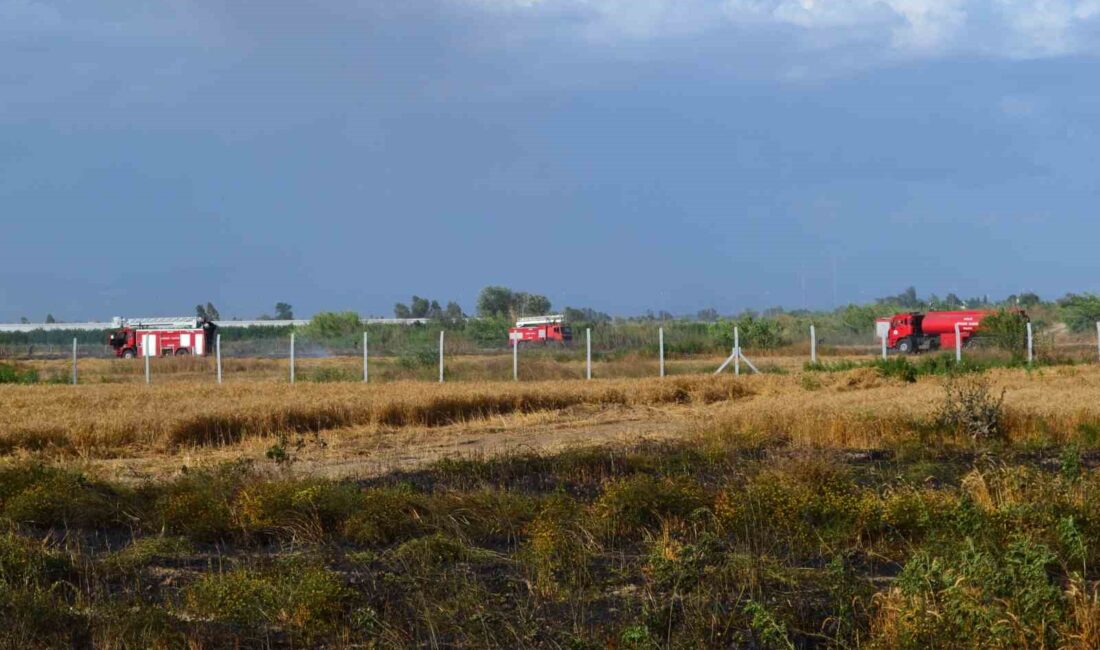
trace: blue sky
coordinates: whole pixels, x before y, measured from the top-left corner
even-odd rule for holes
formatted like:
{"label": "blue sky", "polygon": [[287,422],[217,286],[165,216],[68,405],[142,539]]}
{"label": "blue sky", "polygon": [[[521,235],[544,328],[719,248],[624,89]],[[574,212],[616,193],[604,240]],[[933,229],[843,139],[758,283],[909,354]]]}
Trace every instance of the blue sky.
{"label": "blue sky", "polygon": [[1099,288],[1100,0],[429,0],[317,2],[0,0],[0,321],[53,314],[67,320],[189,311],[195,303],[213,301],[225,316],[251,317],[290,301],[301,315],[334,308],[383,315],[414,293],[473,307],[478,289],[492,283],[548,295],[559,306],[590,306],[621,315],[663,309],[681,314],[712,306],[725,313],[773,305],[823,307],[895,293],[912,284],[924,293],[1001,296],[1027,289],[1048,296]]}

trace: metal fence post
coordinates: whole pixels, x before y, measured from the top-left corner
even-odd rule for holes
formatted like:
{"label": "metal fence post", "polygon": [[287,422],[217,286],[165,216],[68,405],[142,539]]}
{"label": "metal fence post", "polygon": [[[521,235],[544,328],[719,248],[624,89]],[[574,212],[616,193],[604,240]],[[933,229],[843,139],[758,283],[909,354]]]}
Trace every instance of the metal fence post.
{"label": "metal fence post", "polygon": [[369,383],[369,368],[368,333],[364,331],[363,336],[363,383]]}
{"label": "metal fence post", "polygon": [[883,333],[880,338],[881,338],[881,356],[883,360],[887,360],[887,334]]}
{"label": "metal fence post", "polygon": [[290,337],[289,378],[291,384],[295,383],[295,333],[292,332]]}
{"label": "metal fence post", "polygon": [[143,350],[145,353],[145,379],[147,385],[151,383],[150,360],[150,356],[149,351],[147,348]]}
{"label": "metal fence post", "polygon": [[659,345],[660,367],[660,377],[665,377],[665,362],[664,339],[664,331],[662,326],[659,330]]}
{"label": "metal fence post", "polygon": [[815,325],[811,323],[810,327],[811,349],[811,363],[815,364],[817,363],[816,340],[816,334]]}
{"label": "metal fence post", "polygon": [[955,336],[956,358],[956,363],[960,364],[962,360],[962,344],[961,337],[960,324],[956,322],[954,325]]}
{"label": "metal fence post", "polygon": [[441,330],[439,340],[439,383],[444,383],[444,331]]}
{"label": "metal fence post", "polygon": [[215,345],[216,358],[217,376],[217,383],[221,384],[223,380],[222,361],[222,357],[220,341],[220,334],[216,334]]}
{"label": "metal fence post", "polygon": [[[592,357],[591,334],[591,329],[586,327],[586,380],[592,380]],[[1100,332],[1100,323],[1098,323],[1098,332]]]}
{"label": "metal fence post", "polygon": [[740,357],[741,355],[739,343],[739,328],[735,326],[734,331],[734,367],[735,375],[740,376]]}
{"label": "metal fence post", "polygon": [[77,354],[77,338],[74,337],[73,341],[72,350],[72,384],[75,385],[78,383]]}

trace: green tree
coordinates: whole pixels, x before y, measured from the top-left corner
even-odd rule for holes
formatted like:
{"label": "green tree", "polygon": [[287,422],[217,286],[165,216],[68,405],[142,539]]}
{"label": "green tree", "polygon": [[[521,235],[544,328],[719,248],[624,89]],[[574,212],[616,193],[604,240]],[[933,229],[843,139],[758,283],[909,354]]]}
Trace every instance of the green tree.
{"label": "green tree", "polygon": [[863,334],[873,331],[875,321],[884,309],[870,305],[848,305],[838,313],[839,326],[843,332],[854,334]]}
{"label": "green tree", "polygon": [[56,320],[52,314],[52,313],[46,315],[45,323],[50,324],[56,323]]}
{"label": "green tree", "polygon": [[311,337],[322,339],[333,339],[358,334],[363,328],[359,315],[351,310],[343,312],[322,312],[314,315],[309,324],[304,328],[304,332]]}
{"label": "green tree", "polygon": [[579,308],[565,307],[563,314],[568,322],[575,323],[587,323],[592,324],[603,323],[607,323],[613,320],[609,314],[597,311],[591,308]]}
{"label": "green tree", "polygon": [[396,318],[403,319],[407,319],[412,318],[411,310],[407,304],[401,303],[396,303],[394,307],[394,314]]}
{"label": "green tree", "polygon": [[477,301],[477,311],[480,316],[487,318],[511,318],[513,306],[515,297],[512,290],[501,286],[487,286],[480,291]]}
{"label": "green tree", "polygon": [[1071,331],[1076,332],[1090,331],[1100,319],[1100,296],[1090,293],[1084,294],[1068,294],[1058,301],[1059,314]]}
{"label": "green tree", "polygon": [[292,305],[284,302],[278,302],[275,306],[275,319],[280,320],[293,320],[294,318]]}
{"label": "green tree", "polygon": [[696,319],[702,322],[716,322],[719,318],[719,314],[717,310],[712,307],[697,311]]}
{"label": "green tree", "polygon": [[431,303],[428,299],[413,295],[409,306],[412,319],[413,318],[427,318],[431,307]]}
{"label": "green tree", "polygon": [[451,301],[447,305],[444,311],[444,318],[451,321],[458,321],[465,319],[466,315],[458,303]]}
{"label": "green tree", "polygon": [[552,308],[551,302],[546,296],[535,294],[529,294],[523,293],[523,299],[522,304],[518,306],[519,315],[530,316],[549,314]]}
{"label": "green tree", "polygon": [[1026,354],[1027,346],[1027,320],[1022,314],[1004,309],[1000,309],[996,312],[985,317],[981,324],[981,336],[989,340],[998,348],[1010,353],[1014,358],[1021,358]]}
{"label": "green tree", "polygon": [[786,343],[782,335],[782,329],[778,321],[772,319],[760,318],[749,315],[740,318],[733,323],[739,328],[740,343],[744,346],[769,349],[779,347]]}

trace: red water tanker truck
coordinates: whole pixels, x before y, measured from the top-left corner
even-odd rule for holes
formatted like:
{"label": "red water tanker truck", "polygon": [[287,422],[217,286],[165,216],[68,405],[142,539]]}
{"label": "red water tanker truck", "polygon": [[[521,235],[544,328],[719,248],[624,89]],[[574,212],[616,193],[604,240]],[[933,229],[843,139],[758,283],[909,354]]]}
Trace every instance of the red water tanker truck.
{"label": "red water tanker truck", "polygon": [[964,346],[979,335],[982,321],[995,312],[986,310],[965,310],[963,311],[931,311],[926,313],[914,312],[896,314],[889,319],[886,335],[888,348],[903,353],[934,350],[942,348],[953,349],[956,344],[956,325],[958,325],[958,334]]}

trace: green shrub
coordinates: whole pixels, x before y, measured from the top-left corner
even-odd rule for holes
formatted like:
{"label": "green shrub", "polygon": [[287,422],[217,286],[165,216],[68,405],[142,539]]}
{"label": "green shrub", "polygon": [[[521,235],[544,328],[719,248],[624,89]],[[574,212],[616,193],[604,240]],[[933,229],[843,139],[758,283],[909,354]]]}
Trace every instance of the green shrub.
{"label": "green shrub", "polygon": [[998,648],[1057,646],[1056,626],[1064,607],[1061,591],[1048,572],[1057,559],[1048,547],[1017,536],[1003,551],[981,548],[973,543],[965,544],[958,550],[934,554],[920,550],[907,562],[897,581],[897,589],[889,600],[890,631],[896,647],[909,648],[943,647]]}
{"label": "green shrub", "polygon": [[10,586],[25,586],[30,585],[47,586],[62,580],[70,579],[74,576],[75,568],[69,558],[47,548],[40,542],[36,542],[9,531],[0,535],[0,584]]}
{"label": "green shrub", "polygon": [[531,571],[533,582],[542,594],[553,595],[563,586],[570,589],[586,585],[590,580],[589,564],[597,547],[592,536],[584,527],[583,509],[577,501],[563,495],[554,495],[543,503],[536,518],[529,523],[525,531],[527,540],[524,546],[522,555]]}
{"label": "green shrub", "polygon": [[612,536],[635,537],[657,529],[666,518],[684,518],[708,504],[706,496],[697,484],[686,480],[660,479],[644,474],[638,474],[610,482],[604,489],[603,493],[593,505],[593,515],[606,533]]}
{"label": "green shrub", "polygon": [[997,348],[1011,354],[1013,358],[1019,360],[1026,357],[1027,349],[1027,320],[1021,313],[1004,309],[1001,309],[987,316],[982,320],[980,336]]}
{"label": "green shrub", "polygon": [[223,541],[240,532],[234,519],[233,503],[242,486],[249,480],[255,480],[255,476],[248,464],[235,463],[214,468],[188,472],[174,481],[152,489],[153,524],[156,530],[165,530],[198,541]]}
{"label": "green shrub", "polygon": [[107,484],[91,481],[80,474],[34,465],[10,468],[0,473],[0,512],[13,522],[40,527],[110,528],[123,523],[122,511],[126,496]]}
{"label": "green shrub", "polygon": [[1003,403],[1005,394],[1003,390],[999,398],[991,395],[988,381],[977,378],[970,379],[953,379],[944,384],[945,394],[936,416],[937,425],[962,435],[966,435],[975,440],[1004,439],[1007,433],[1004,423],[1004,414]]}
{"label": "green shrub", "polygon": [[882,377],[896,379],[909,383],[917,382],[918,370],[908,360],[902,357],[892,357],[894,358],[876,360],[873,365],[878,372]]}
{"label": "green shrub", "polygon": [[194,553],[194,547],[187,539],[179,537],[157,536],[135,538],[127,547],[108,555],[103,562],[110,568],[128,572],[141,570],[159,558],[178,558]]}
{"label": "green shrub", "polygon": [[0,363],[0,384],[33,384],[38,382],[39,378],[37,370],[33,369],[21,369],[17,366],[12,364]]}
{"label": "green shrub", "polygon": [[329,533],[342,529],[346,521],[361,508],[364,500],[360,491],[354,484],[315,479],[277,481],[257,480],[242,487],[232,506],[234,521],[246,532],[271,536],[320,541]]}
{"label": "green shrub", "polygon": [[306,336],[317,339],[337,339],[358,334],[363,331],[363,325],[358,314],[351,311],[343,312],[321,312],[316,314],[310,319],[310,323],[301,330]]}
{"label": "green shrub", "polygon": [[387,557],[389,561],[405,569],[421,571],[465,561],[471,557],[471,551],[462,541],[452,536],[442,533],[435,533],[430,535],[409,540],[403,543],[391,551]]}
{"label": "green shrub", "polygon": [[370,546],[383,546],[414,537],[424,531],[424,517],[427,512],[426,500],[405,487],[382,487],[363,490],[357,511],[350,516],[343,528],[344,536],[353,543]]}
{"label": "green shrub", "polygon": [[303,378],[307,381],[319,383],[350,382],[361,381],[362,375],[356,371],[346,368],[330,366],[321,366],[313,369],[306,373]]}
{"label": "green shrub", "polygon": [[298,635],[312,637],[326,633],[337,627],[344,607],[342,602],[348,595],[347,589],[337,575],[322,567],[290,563],[263,570],[240,568],[222,573],[204,575],[186,589],[184,595],[185,606],[190,614],[253,629],[266,625],[275,626]]}

